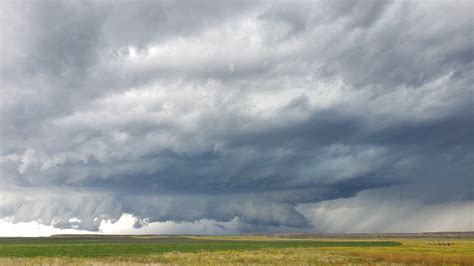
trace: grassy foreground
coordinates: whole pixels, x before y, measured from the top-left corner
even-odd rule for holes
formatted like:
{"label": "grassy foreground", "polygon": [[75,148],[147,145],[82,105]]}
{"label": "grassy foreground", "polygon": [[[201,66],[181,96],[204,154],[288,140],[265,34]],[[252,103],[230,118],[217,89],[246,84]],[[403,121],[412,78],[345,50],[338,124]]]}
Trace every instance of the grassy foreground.
{"label": "grassy foreground", "polygon": [[150,265],[169,264],[198,264],[202,265],[245,264],[301,265],[308,264],[387,264],[391,263],[406,264],[431,264],[474,265],[474,241],[470,240],[414,239],[382,240],[314,239],[289,239],[270,237],[167,237],[97,236],[85,237],[27,238],[0,238],[0,265],[120,265],[141,264],[145,263]]}

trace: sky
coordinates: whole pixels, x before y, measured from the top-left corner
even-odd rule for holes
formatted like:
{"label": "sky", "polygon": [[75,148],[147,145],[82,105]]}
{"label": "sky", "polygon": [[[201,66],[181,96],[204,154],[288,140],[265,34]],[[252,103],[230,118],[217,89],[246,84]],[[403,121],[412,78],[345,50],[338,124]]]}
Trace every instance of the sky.
{"label": "sky", "polygon": [[474,5],[472,1],[229,1],[108,1],[50,1],[2,0],[0,9],[0,236],[33,236],[66,233],[147,234],[217,234],[466,231],[474,229]]}

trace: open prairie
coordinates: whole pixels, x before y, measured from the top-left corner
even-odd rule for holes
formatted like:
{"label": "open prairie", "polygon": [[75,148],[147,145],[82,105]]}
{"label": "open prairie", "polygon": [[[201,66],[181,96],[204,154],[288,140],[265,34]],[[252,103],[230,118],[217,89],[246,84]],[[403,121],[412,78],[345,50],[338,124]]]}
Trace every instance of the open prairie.
{"label": "open prairie", "polygon": [[301,236],[228,236],[224,237],[202,236],[89,236],[60,236],[40,238],[0,238],[0,265],[81,265],[180,264],[220,265],[225,264],[268,264],[289,265],[300,264],[417,264],[436,265],[440,264],[463,265],[474,265],[474,240],[470,238],[394,238],[334,237],[328,238]]}

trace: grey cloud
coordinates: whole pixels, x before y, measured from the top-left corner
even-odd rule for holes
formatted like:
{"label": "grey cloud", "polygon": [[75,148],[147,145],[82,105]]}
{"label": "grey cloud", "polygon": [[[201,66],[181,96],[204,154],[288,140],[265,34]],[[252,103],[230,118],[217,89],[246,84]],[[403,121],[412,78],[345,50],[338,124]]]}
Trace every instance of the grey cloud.
{"label": "grey cloud", "polygon": [[[355,198],[360,213],[350,214],[358,220],[372,205],[372,199],[385,201],[382,191],[391,191],[385,202],[396,205],[391,197],[406,196],[415,204],[414,210],[403,211],[404,215],[413,215],[425,206],[449,206],[464,208],[460,202],[472,203],[473,127],[472,46],[473,28],[469,2],[443,3],[378,2],[374,1],[297,3],[175,2],[159,1],[117,2],[99,1],[65,2],[4,2],[2,30],[1,99],[0,217],[13,217],[15,222],[34,221],[63,228],[74,227],[97,231],[104,220],[116,221],[125,213],[136,216],[138,226],[166,221],[181,222],[208,221],[238,224],[231,230],[273,232],[300,230],[351,230],[343,224],[331,228],[328,224],[340,211],[314,216],[300,206],[340,206]],[[376,230],[386,231],[396,227],[384,226],[379,215]],[[421,230],[416,222],[406,225],[403,230]],[[22,197],[26,190],[32,197]],[[368,230],[365,225],[356,230]]]}
{"label": "grey cloud", "polygon": [[472,230],[472,209],[473,205],[472,201],[467,201],[445,202],[434,204],[425,204],[421,203],[415,198],[400,197],[399,193],[400,187],[395,187],[390,189],[370,190],[362,193],[355,198],[347,199],[342,199],[313,204],[307,204],[299,206],[298,210],[306,215],[318,232],[330,232],[337,233],[350,231],[359,233],[374,232],[385,232],[389,233],[398,232],[415,232],[442,231],[467,231]]}

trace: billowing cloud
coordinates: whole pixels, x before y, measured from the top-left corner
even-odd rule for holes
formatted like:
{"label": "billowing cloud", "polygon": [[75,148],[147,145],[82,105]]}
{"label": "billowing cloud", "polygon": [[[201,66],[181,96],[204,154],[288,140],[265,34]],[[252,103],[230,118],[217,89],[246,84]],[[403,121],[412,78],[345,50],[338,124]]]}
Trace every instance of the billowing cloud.
{"label": "billowing cloud", "polygon": [[[416,3],[409,1],[334,1],[307,3],[236,2],[102,1],[3,1],[1,11],[1,74],[0,218],[13,224],[34,223],[58,228],[105,232],[104,223],[133,224],[136,230],[156,230],[160,232],[184,232],[180,224],[197,226],[191,232],[215,233],[305,231],[406,231],[471,229],[459,214],[473,207],[474,125],[474,57],[472,4],[468,1]],[[369,221],[351,228],[340,216],[359,220],[373,212]],[[385,218],[406,216],[404,224],[397,227]],[[440,220],[429,225],[418,222],[428,218]],[[402,208],[398,198],[411,207]]]}

